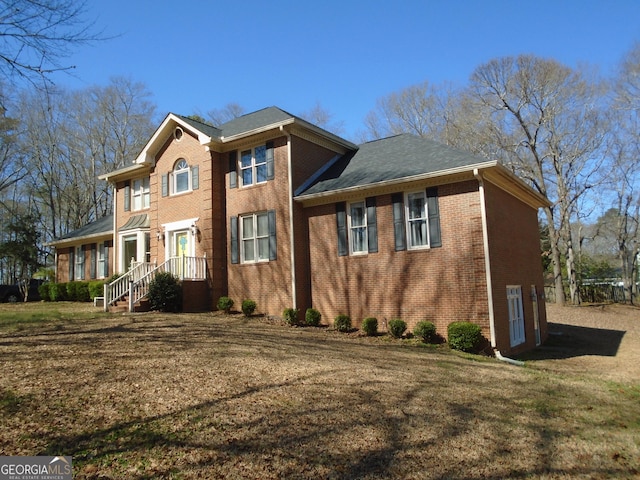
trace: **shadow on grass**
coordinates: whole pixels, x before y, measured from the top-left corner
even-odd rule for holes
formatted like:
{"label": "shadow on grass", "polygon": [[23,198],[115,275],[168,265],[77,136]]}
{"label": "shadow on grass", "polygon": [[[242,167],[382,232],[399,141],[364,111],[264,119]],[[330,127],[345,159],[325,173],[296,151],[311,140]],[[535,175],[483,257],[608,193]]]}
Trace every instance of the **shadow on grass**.
{"label": "shadow on grass", "polygon": [[617,355],[621,343],[626,331],[603,329],[556,323],[549,323],[549,337],[543,345],[530,352],[523,354],[518,358],[526,360],[564,359],[588,355],[614,357]]}

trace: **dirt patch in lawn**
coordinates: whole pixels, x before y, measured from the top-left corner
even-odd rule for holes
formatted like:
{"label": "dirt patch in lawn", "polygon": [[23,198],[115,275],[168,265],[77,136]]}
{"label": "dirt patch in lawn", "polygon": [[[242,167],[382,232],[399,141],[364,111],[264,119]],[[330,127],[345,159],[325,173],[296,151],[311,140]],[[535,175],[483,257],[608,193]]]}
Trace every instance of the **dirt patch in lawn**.
{"label": "dirt patch in lawn", "polygon": [[[598,353],[587,345],[584,354],[543,352],[522,368],[485,358],[451,353],[444,347],[424,347],[415,341],[342,335],[325,328],[291,328],[244,317],[210,314],[109,316],[59,311],[51,305],[52,321],[26,321],[0,326],[0,455],[73,455],[75,479],[226,478],[424,478],[428,479],[541,478],[636,478],[640,473],[640,384],[631,376],[603,376],[588,357],[609,361],[628,353],[625,342],[633,336],[626,330],[614,355]],[[575,326],[568,317],[557,324]]]}

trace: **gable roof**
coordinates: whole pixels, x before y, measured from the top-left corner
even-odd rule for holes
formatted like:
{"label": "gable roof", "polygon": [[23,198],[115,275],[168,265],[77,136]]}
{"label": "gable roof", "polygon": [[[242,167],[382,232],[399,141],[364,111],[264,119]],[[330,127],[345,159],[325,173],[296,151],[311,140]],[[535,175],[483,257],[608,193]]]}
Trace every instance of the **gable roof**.
{"label": "gable roof", "polygon": [[243,115],[221,125],[219,128],[221,132],[220,140],[231,137],[259,130],[269,126],[295,121],[296,117],[277,107],[272,106],[247,114]]}
{"label": "gable roof", "polygon": [[104,236],[111,236],[113,233],[113,215],[111,214],[103,217],[95,221],[85,225],[64,235],[59,237],[48,243],[48,245],[52,245],[59,246],[64,243],[77,242],[81,240]]}

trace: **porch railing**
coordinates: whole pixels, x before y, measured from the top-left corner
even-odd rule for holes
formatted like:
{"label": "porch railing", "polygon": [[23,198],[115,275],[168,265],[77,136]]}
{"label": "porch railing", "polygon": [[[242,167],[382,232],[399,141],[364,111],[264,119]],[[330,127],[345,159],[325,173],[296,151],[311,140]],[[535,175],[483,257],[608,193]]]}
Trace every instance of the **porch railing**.
{"label": "porch railing", "polygon": [[206,257],[193,257],[181,256],[170,258],[160,265],[144,262],[136,264],[124,275],[120,277],[110,284],[106,284],[104,288],[104,305],[105,311],[116,302],[128,296],[128,305],[129,311],[133,311],[134,305],[149,294],[149,284],[159,272],[170,272],[181,280],[207,280],[207,268]]}

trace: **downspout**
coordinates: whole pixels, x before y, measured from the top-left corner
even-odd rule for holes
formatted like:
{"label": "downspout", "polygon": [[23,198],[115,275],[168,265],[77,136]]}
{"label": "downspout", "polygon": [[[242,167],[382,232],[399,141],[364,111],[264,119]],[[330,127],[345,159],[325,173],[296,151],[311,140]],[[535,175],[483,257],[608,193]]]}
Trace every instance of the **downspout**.
{"label": "downspout", "polygon": [[288,184],[289,186],[288,193],[290,231],[290,252],[291,274],[291,288],[293,304],[291,308],[297,309],[296,276],[295,240],[294,229],[294,222],[293,213],[294,202],[293,198],[294,194],[293,188],[292,161],[291,135],[284,130],[284,126],[280,125],[280,131],[287,137],[287,151],[288,173]]}
{"label": "downspout", "polygon": [[479,190],[481,213],[483,237],[483,243],[486,279],[488,304],[490,331],[490,338],[491,346],[497,359],[509,363],[520,366],[524,366],[524,362],[504,357],[496,347],[495,316],[493,302],[493,293],[491,273],[491,267],[488,235],[487,214],[486,209],[485,192],[483,179],[478,169],[474,169],[473,173],[479,184]]}

